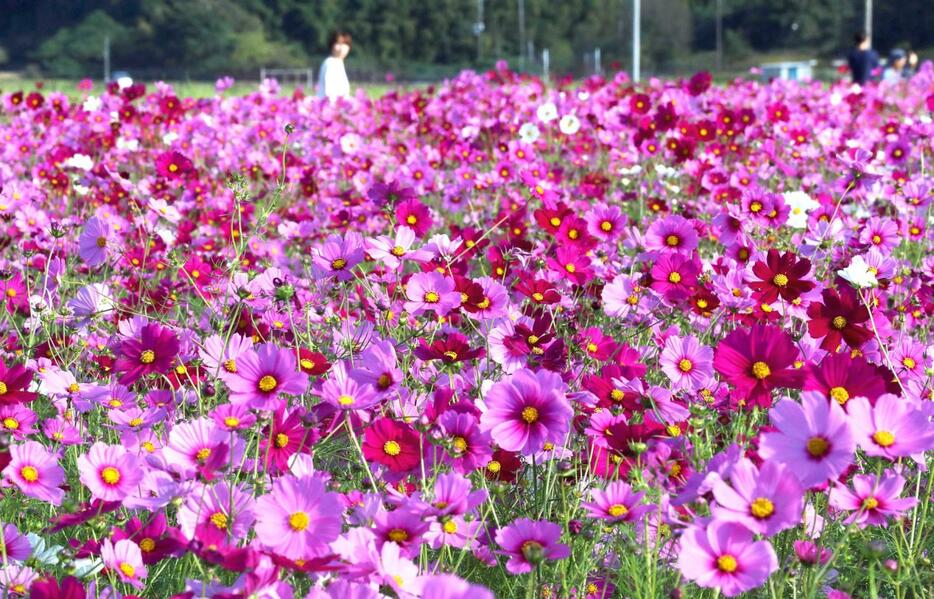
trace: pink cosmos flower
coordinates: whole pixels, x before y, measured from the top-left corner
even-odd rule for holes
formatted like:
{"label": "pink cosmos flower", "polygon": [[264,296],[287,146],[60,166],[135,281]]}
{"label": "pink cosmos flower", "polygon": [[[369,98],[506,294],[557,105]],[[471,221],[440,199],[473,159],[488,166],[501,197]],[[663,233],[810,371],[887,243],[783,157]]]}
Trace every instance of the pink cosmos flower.
{"label": "pink cosmos flower", "polygon": [[628,522],[639,521],[645,513],[652,508],[646,505],[642,505],[641,501],[645,494],[644,492],[635,493],[627,483],[620,481],[609,483],[604,490],[597,489],[591,490],[591,501],[582,503],[581,507],[587,510],[589,517],[615,522]]}
{"label": "pink cosmos flower", "polygon": [[270,493],[262,496],[256,502],[257,519],[255,529],[258,540],[272,551],[292,560],[305,559],[320,556],[328,551],[328,545],[340,535],[342,523],[342,510],[336,495],[326,491],[324,481],[318,476],[298,478],[291,476],[285,476],[276,480]]}
{"label": "pink cosmos flower", "polygon": [[230,393],[229,398],[232,404],[243,404],[256,409],[271,410],[277,407],[281,394],[300,396],[307,390],[308,376],[298,369],[294,351],[266,343],[245,351],[236,358],[236,372],[225,378]]}
{"label": "pink cosmos flower", "polygon": [[486,395],[486,408],[480,418],[481,427],[489,432],[495,442],[503,449],[529,455],[542,450],[546,443],[561,444],[568,431],[573,411],[565,395],[566,386],[558,374],[548,371],[533,371],[523,368],[495,383]]}
{"label": "pink cosmos flower", "polygon": [[704,528],[695,525],[683,533],[678,558],[678,567],[685,578],[693,581],[700,587],[718,589],[725,597],[732,597],[762,585],[779,566],[775,551],[767,541],[754,541],[752,531],[737,523],[713,520]]}
{"label": "pink cosmos flower", "polygon": [[713,350],[700,344],[694,336],[681,337],[673,336],[666,339],[664,348],[659,358],[659,364],[662,370],[672,382],[672,388],[676,390],[697,390],[706,385],[713,373]]}
{"label": "pink cosmos flower", "polygon": [[27,560],[32,553],[32,547],[28,538],[19,531],[15,525],[11,524],[3,525],[2,538],[0,542],[0,547],[2,547],[7,559],[22,562]]}
{"label": "pink cosmos flower", "polygon": [[422,586],[421,599],[494,599],[494,594],[484,587],[479,585],[471,584],[464,580],[449,574],[435,575],[421,577]]}
{"label": "pink cosmos flower", "polygon": [[354,278],[353,270],[365,257],[363,238],[359,233],[349,232],[343,237],[332,235],[318,248],[313,253],[313,260],[315,276],[319,279],[335,278],[339,281],[346,281]]}
{"label": "pink cosmos flower", "polygon": [[92,497],[105,501],[120,501],[133,493],[144,472],[136,456],[128,452],[126,448],[120,445],[108,445],[102,442],[97,442],[92,445],[86,454],[80,456],[77,461],[80,481],[90,490]]}
{"label": "pink cosmos flower", "polygon": [[140,589],[145,588],[141,581],[148,576],[148,571],[142,559],[142,554],[139,546],[131,540],[127,539],[120,540],[113,544],[110,539],[105,539],[101,547],[101,557],[106,568],[114,572],[122,581]]}
{"label": "pink cosmos flower", "polygon": [[644,242],[646,249],[653,251],[676,252],[690,254],[697,247],[698,239],[697,233],[692,223],[683,217],[676,215],[669,215],[663,219],[654,221],[648,228],[645,234]]}
{"label": "pink cosmos flower", "polygon": [[890,470],[880,477],[875,475],[854,475],[852,490],[842,485],[835,486],[829,493],[829,505],[838,510],[855,512],[844,521],[848,524],[855,522],[862,528],[869,526],[886,526],[888,518],[900,516],[903,512],[915,506],[918,500],[914,497],[899,498],[905,486],[905,478]]}
{"label": "pink cosmos flower", "polygon": [[431,259],[431,253],[425,250],[412,248],[416,241],[416,235],[414,230],[406,226],[399,226],[396,231],[395,237],[381,236],[377,238],[368,238],[366,242],[369,255],[376,261],[391,269],[397,269],[405,260],[424,261]]}
{"label": "pink cosmos flower", "polygon": [[878,398],[873,407],[867,398],[857,398],[849,401],[847,405],[850,425],[857,443],[868,455],[885,457],[891,460],[921,453],[934,449],[934,430],[929,422],[928,417],[909,400],[890,394],[885,394]]}
{"label": "pink cosmos flower", "polygon": [[184,503],[179,507],[177,517],[178,523],[184,537],[189,540],[197,540],[208,546],[225,547],[240,540],[246,536],[255,520],[255,503],[253,495],[240,486],[223,481],[215,485],[209,486],[197,484],[188,493]]}
{"label": "pink cosmos flower", "polygon": [[[238,437],[231,435],[209,418],[205,417],[176,424],[169,434],[168,442],[162,450],[163,458],[170,469],[185,478],[193,477],[210,463],[215,467],[228,464],[239,465],[243,453],[244,441]],[[229,442],[234,439],[234,452],[230,451]]]}
{"label": "pink cosmos flower", "polygon": [[513,574],[522,574],[530,572],[533,567],[546,560],[553,561],[567,558],[570,554],[570,548],[566,545],[559,542],[562,532],[561,527],[549,521],[533,521],[526,518],[521,518],[514,521],[509,525],[497,531],[496,536],[496,541],[503,549],[502,553],[510,557],[506,565],[506,570]]}
{"label": "pink cosmos flower", "polygon": [[381,401],[381,396],[373,385],[361,383],[351,376],[351,368],[347,362],[340,362],[331,369],[329,377],[322,385],[320,395],[324,401],[343,411],[358,410],[366,410]]}
{"label": "pink cosmos flower", "polygon": [[754,532],[768,537],[798,524],[801,520],[804,492],[794,473],[786,467],[775,462],[764,462],[760,470],[749,460],[743,458],[734,465],[729,475],[729,484],[721,478],[714,483],[712,491],[717,504],[712,513],[716,519],[740,523]]}
{"label": "pink cosmos flower", "polygon": [[414,274],[406,285],[406,297],[410,300],[404,303],[405,310],[414,316],[432,310],[438,317],[443,316],[461,305],[461,295],[455,288],[454,280],[433,271]]}
{"label": "pink cosmos flower", "polygon": [[665,253],[660,255],[650,271],[652,280],[650,287],[670,302],[675,302],[685,299],[691,295],[693,289],[697,284],[697,278],[701,271],[698,261],[691,256],[671,253]]}
{"label": "pink cosmos flower", "polygon": [[442,459],[451,466],[454,471],[464,474],[487,465],[492,455],[489,437],[481,431],[478,420],[473,414],[456,412],[451,409],[443,413],[437,422],[443,433],[443,440],[450,442],[450,449],[442,454]]}
{"label": "pink cosmos flower", "polygon": [[760,443],[760,454],[763,459],[775,461],[787,465],[805,487],[809,488],[823,483],[838,476],[852,463],[855,446],[854,436],[841,406],[835,402],[828,402],[816,394],[803,396],[801,405],[791,400],[781,401],[770,410],[770,420],[778,431],[763,433]]}
{"label": "pink cosmos flower", "polygon": [[24,495],[45,501],[57,506],[61,504],[65,492],[58,487],[65,481],[64,470],[59,466],[57,456],[47,450],[39,443],[35,441],[29,440],[21,444],[11,445],[9,449],[10,461],[3,470],[3,478],[13,483]]}
{"label": "pink cosmos flower", "polygon": [[433,220],[427,207],[416,199],[410,198],[398,203],[395,209],[396,222],[412,229],[418,237],[422,237],[432,228]]}

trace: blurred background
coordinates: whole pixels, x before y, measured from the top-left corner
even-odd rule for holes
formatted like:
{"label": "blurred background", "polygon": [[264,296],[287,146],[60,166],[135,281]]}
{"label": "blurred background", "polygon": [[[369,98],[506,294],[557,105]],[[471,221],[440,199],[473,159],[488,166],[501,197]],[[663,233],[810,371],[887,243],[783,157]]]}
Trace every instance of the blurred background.
{"label": "blurred background", "polygon": [[[0,71],[8,80],[102,78],[108,73],[125,72],[140,80],[209,81],[228,74],[240,80],[257,81],[263,69],[293,69],[282,74],[301,82],[308,68],[315,72],[326,54],[327,33],[337,26],[353,35],[353,50],[346,64],[352,82],[434,82],[466,68],[486,68],[505,58],[512,68],[541,74],[545,65],[553,76],[582,76],[632,68],[633,0],[0,0]],[[814,77],[834,78],[856,32],[864,28],[868,0],[641,0],[641,75],[682,75],[709,69],[719,79],[748,73],[750,67],[776,61],[814,61]],[[934,49],[934,0],[875,0],[872,10],[872,44],[883,56],[892,48],[914,49],[925,59]]]}

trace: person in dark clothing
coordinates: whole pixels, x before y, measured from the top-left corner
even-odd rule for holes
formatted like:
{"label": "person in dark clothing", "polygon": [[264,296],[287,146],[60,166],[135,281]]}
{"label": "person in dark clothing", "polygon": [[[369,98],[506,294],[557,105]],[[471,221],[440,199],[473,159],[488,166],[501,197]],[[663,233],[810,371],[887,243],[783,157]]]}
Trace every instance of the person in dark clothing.
{"label": "person in dark clothing", "polygon": [[855,47],[849,52],[848,59],[849,66],[852,76],[853,82],[862,85],[872,78],[874,70],[878,68],[879,64],[879,56],[870,46],[870,41],[868,37],[865,33],[857,33],[854,37]]}

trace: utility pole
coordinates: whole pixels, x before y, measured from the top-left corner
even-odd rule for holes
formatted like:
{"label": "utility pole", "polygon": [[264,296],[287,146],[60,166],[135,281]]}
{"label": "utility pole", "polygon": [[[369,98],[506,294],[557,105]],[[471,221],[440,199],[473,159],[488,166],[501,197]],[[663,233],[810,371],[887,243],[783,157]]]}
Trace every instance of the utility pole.
{"label": "utility pole", "polygon": [[872,0],[866,0],[865,5],[865,21],[864,25],[865,33],[871,44],[872,40],[873,18],[872,19],[873,8],[873,4]]}
{"label": "utility pole", "polygon": [[105,35],[103,55],[104,69],[104,82],[106,83],[110,81],[111,70],[110,41],[110,37]]}
{"label": "utility pole", "polygon": [[484,11],[484,0],[477,0],[477,20],[474,26],[474,33],[477,40],[476,57],[476,61],[479,65],[482,59],[482,34],[485,30]]}
{"label": "utility pole", "polygon": [[641,0],[633,0],[633,28],[632,51],[633,74],[632,72],[633,81],[638,82],[640,78],[641,34]]}
{"label": "utility pole", "polygon": [[518,45],[520,57],[519,67],[520,71],[525,69],[527,46],[525,28],[525,5],[524,0],[517,0],[518,16],[518,27],[519,43]]}

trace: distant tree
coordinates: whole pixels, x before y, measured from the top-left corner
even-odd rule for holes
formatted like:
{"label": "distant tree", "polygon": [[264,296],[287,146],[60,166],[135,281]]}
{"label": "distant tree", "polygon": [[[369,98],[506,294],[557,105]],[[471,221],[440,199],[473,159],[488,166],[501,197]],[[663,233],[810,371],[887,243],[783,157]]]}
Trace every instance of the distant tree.
{"label": "distant tree", "polygon": [[55,76],[75,78],[85,76],[94,68],[102,64],[105,39],[110,37],[112,47],[120,47],[128,43],[133,33],[126,27],[113,19],[100,9],[91,13],[75,26],[59,29],[57,33],[43,42],[35,52],[34,57],[47,72]]}

